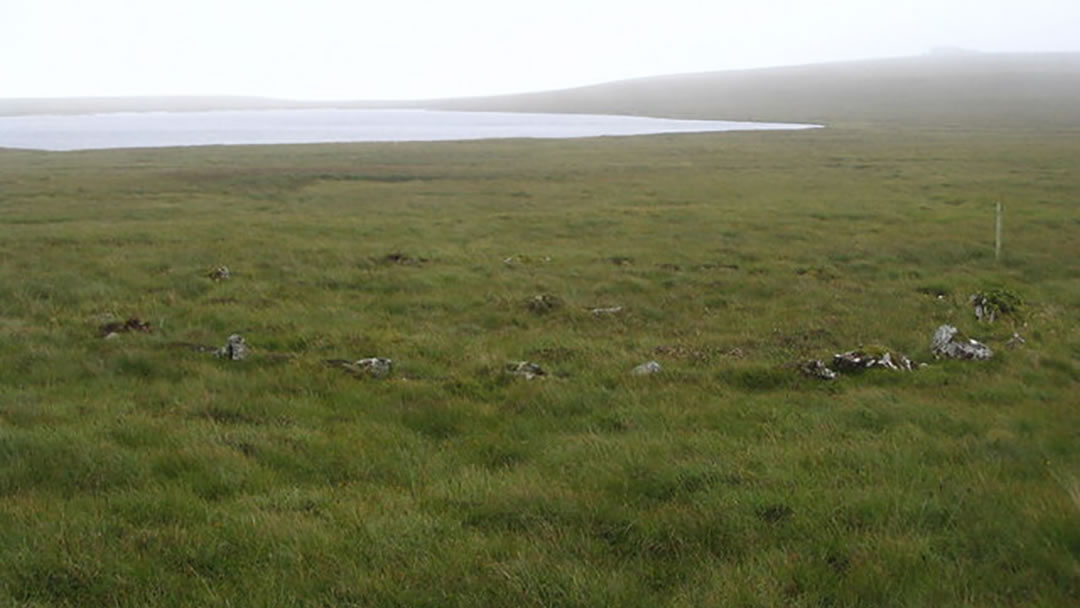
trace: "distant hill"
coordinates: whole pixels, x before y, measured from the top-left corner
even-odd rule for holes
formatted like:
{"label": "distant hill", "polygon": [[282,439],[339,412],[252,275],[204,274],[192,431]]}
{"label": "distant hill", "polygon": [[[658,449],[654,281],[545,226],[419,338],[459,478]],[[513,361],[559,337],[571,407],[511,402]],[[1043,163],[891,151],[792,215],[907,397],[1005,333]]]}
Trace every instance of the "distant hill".
{"label": "distant hill", "polygon": [[685,118],[891,125],[1080,128],[1080,53],[1026,54],[984,54],[968,52],[939,52],[917,57],[650,77],[562,90],[502,96],[416,101],[359,101],[309,102],[247,97],[190,97],[39,99],[0,99],[0,115],[126,111],[180,111],[226,109],[311,108],[415,108],[500,111],[621,114]]}
{"label": "distant hill", "polygon": [[558,91],[495,97],[438,101],[427,106],[448,109],[548,112],[610,113],[688,118],[836,123],[863,123],[952,126],[1068,126],[1080,128],[1080,53],[1058,54],[1018,54],[938,53],[922,57],[874,60],[777,68],[676,75],[629,80]]}

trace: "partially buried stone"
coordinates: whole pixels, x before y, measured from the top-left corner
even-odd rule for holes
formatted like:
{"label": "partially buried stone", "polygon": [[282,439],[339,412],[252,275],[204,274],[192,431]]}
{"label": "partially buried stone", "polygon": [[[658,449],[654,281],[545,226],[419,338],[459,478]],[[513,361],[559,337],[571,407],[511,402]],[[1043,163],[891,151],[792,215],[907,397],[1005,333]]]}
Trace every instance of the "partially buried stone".
{"label": "partially buried stone", "polygon": [[528,309],[537,314],[545,314],[561,307],[563,304],[561,299],[551,294],[541,294],[532,297],[525,301]]}
{"label": "partially buried stone", "polygon": [[506,369],[507,373],[517,376],[523,377],[527,380],[531,380],[537,378],[542,378],[546,376],[546,371],[541,368],[538,364],[526,361],[514,361],[507,364]]}
{"label": "partially buried stone", "polygon": [[383,378],[388,376],[392,370],[392,360],[388,358],[378,357],[370,357],[357,360],[349,366],[350,371],[366,373],[374,378]]}
{"label": "partially buried stone", "polygon": [[207,276],[214,281],[221,281],[229,279],[231,275],[230,269],[226,266],[220,266],[212,270]]}
{"label": "partially buried stone", "polygon": [[596,317],[608,316],[615,315],[622,312],[623,308],[622,306],[616,306],[612,307],[602,307],[589,309],[592,315]]}
{"label": "partially buried stone", "polygon": [[895,371],[913,371],[915,367],[914,363],[907,357],[903,355],[898,355],[894,358],[891,352],[885,351],[878,355],[873,355],[861,350],[854,350],[843,353],[835,354],[831,365],[838,371],[844,373],[851,373],[860,372],[870,368],[879,367]]}
{"label": "partially buried stone", "polygon": [[1026,341],[1018,332],[1014,332],[1012,337],[1006,342],[1006,346],[1012,349],[1018,348],[1026,343]]}
{"label": "partially buried stone", "polygon": [[240,334],[233,334],[228,337],[226,344],[215,352],[216,357],[224,357],[234,361],[242,360],[246,358],[248,352],[248,348],[244,339]]}
{"label": "partially buried stone", "polygon": [[631,372],[634,375],[641,376],[655,374],[661,372],[663,368],[660,363],[654,360],[651,360],[635,367]]}
{"label": "partially buried stone", "polygon": [[984,344],[973,339],[957,339],[958,329],[950,325],[944,324],[936,330],[931,343],[931,350],[936,357],[941,357],[970,360],[986,360],[993,356],[992,350]]}
{"label": "partially buried stone", "polygon": [[822,360],[811,360],[804,363],[801,367],[802,372],[808,376],[824,380],[836,380],[837,374],[826,366]]}
{"label": "partially buried stone", "polygon": [[114,338],[122,333],[134,332],[152,333],[152,328],[150,323],[142,321],[138,318],[132,317],[123,322],[114,322],[106,324],[100,327],[101,337],[108,339]]}

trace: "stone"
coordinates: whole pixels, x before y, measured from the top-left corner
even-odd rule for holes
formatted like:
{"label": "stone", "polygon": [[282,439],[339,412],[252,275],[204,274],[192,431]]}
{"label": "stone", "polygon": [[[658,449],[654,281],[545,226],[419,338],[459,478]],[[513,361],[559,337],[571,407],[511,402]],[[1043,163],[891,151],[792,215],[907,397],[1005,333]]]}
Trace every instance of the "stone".
{"label": "stone", "polygon": [[400,252],[393,252],[384,256],[381,260],[383,264],[390,264],[412,266],[418,266],[427,263],[429,260],[423,257],[410,256]]}
{"label": "stone", "polygon": [[946,324],[941,326],[936,330],[931,343],[931,350],[936,358],[951,358],[969,360],[983,360],[990,359],[993,355],[992,350],[984,344],[973,339],[956,338],[959,332],[954,326]]}
{"label": "stone", "polygon": [[135,317],[132,317],[123,322],[113,322],[102,325],[99,329],[102,338],[109,339],[115,338],[122,333],[134,332],[149,333],[153,332],[150,322],[145,322]]}
{"label": "stone", "polygon": [[1026,341],[1018,332],[1014,332],[1011,338],[1006,342],[1006,346],[1011,349],[1018,348],[1026,343]]}
{"label": "stone", "polygon": [[823,361],[819,360],[811,360],[804,363],[801,367],[801,371],[808,376],[824,380],[833,380],[838,377],[837,373],[827,367]]}
{"label": "stone", "polygon": [[631,372],[634,375],[640,376],[649,375],[661,372],[663,368],[660,363],[654,360],[651,360],[635,367]]}
{"label": "stone", "polygon": [[541,294],[529,298],[526,302],[526,307],[533,312],[539,314],[544,314],[562,307],[562,302],[560,298],[551,294]]}
{"label": "stone", "polygon": [[841,373],[858,373],[873,368],[882,368],[894,371],[913,371],[918,368],[911,359],[901,354],[894,355],[891,351],[883,350],[876,354],[862,350],[855,350],[846,352],[835,354],[831,366]]}
{"label": "stone", "polygon": [[244,338],[238,334],[233,334],[228,337],[226,344],[215,352],[216,357],[224,357],[234,361],[239,361],[245,359],[248,353],[248,348]]}
{"label": "stone", "polygon": [[378,357],[368,357],[356,361],[351,365],[356,370],[367,374],[374,378],[384,378],[390,375],[393,364],[392,360],[388,358]]}
{"label": "stone", "polygon": [[503,263],[508,266],[524,265],[529,264],[544,263],[544,264],[552,262],[551,256],[534,257],[521,254],[516,254],[503,259]]}
{"label": "stone", "polygon": [[507,373],[517,376],[523,377],[527,380],[531,380],[537,378],[542,378],[547,375],[546,371],[538,364],[526,361],[514,361],[507,364],[506,369]]}
{"label": "stone", "polygon": [[216,282],[226,280],[231,277],[231,273],[230,269],[226,266],[220,266],[212,270],[207,276],[212,280]]}
{"label": "stone", "polygon": [[598,317],[615,315],[623,311],[623,306],[616,306],[612,307],[604,307],[588,309],[593,316]]}

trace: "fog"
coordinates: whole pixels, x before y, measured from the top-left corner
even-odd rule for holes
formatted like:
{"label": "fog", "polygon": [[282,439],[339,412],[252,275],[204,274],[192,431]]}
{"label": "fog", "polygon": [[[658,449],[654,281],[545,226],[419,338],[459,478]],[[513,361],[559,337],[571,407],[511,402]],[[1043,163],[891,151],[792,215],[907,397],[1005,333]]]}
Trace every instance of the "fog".
{"label": "fog", "polygon": [[923,54],[938,46],[991,52],[1080,51],[1080,4],[1074,0],[915,0],[896,2],[869,0],[761,0],[757,2],[702,0],[552,0],[530,3],[487,0],[366,2],[325,0],[286,1],[272,0],[1,0],[0,17],[0,98],[151,95],[248,95],[306,99],[409,99],[467,96],[553,89],[650,75],[747,68]]}

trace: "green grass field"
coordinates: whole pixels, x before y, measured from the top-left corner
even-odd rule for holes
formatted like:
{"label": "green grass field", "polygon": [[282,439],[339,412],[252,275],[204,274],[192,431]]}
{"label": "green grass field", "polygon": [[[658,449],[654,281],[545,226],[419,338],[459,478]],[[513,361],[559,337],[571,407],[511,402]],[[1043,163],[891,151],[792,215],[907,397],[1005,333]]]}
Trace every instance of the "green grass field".
{"label": "green grass field", "polygon": [[[1080,187],[1080,130],[841,127],[820,130],[556,141],[167,149],[64,153],[0,152],[0,606],[1068,606],[1080,601]],[[798,363],[865,345],[885,345],[930,365],[912,374],[877,370],[824,383],[799,374]],[[987,362],[933,361],[930,334],[948,322],[996,349]],[[1023,313],[989,325],[976,322],[968,296],[998,286],[1025,298]],[[322,361],[377,356],[395,360],[389,379],[356,378]],[[220,346],[231,333],[243,333],[253,351],[245,361],[225,361],[184,344]],[[132,316],[149,321],[154,331],[101,339],[99,325]],[[540,363],[549,377],[528,381],[504,373],[514,359]],[[994,205],[1006,207],[1003,259],[994,260]],[[564,306],[540,315],[525,304],[537,294],[553,294]],[[660,375],[632,377],[631,368],[653,358],[665,367]],[[222,263],[234,272],[228,281],[212,282],[206,273]],[[597,319],[586,309],[612,306],[624,312]],[[1015,331],[1027,340],[1019,349],[1005,346]]]}

